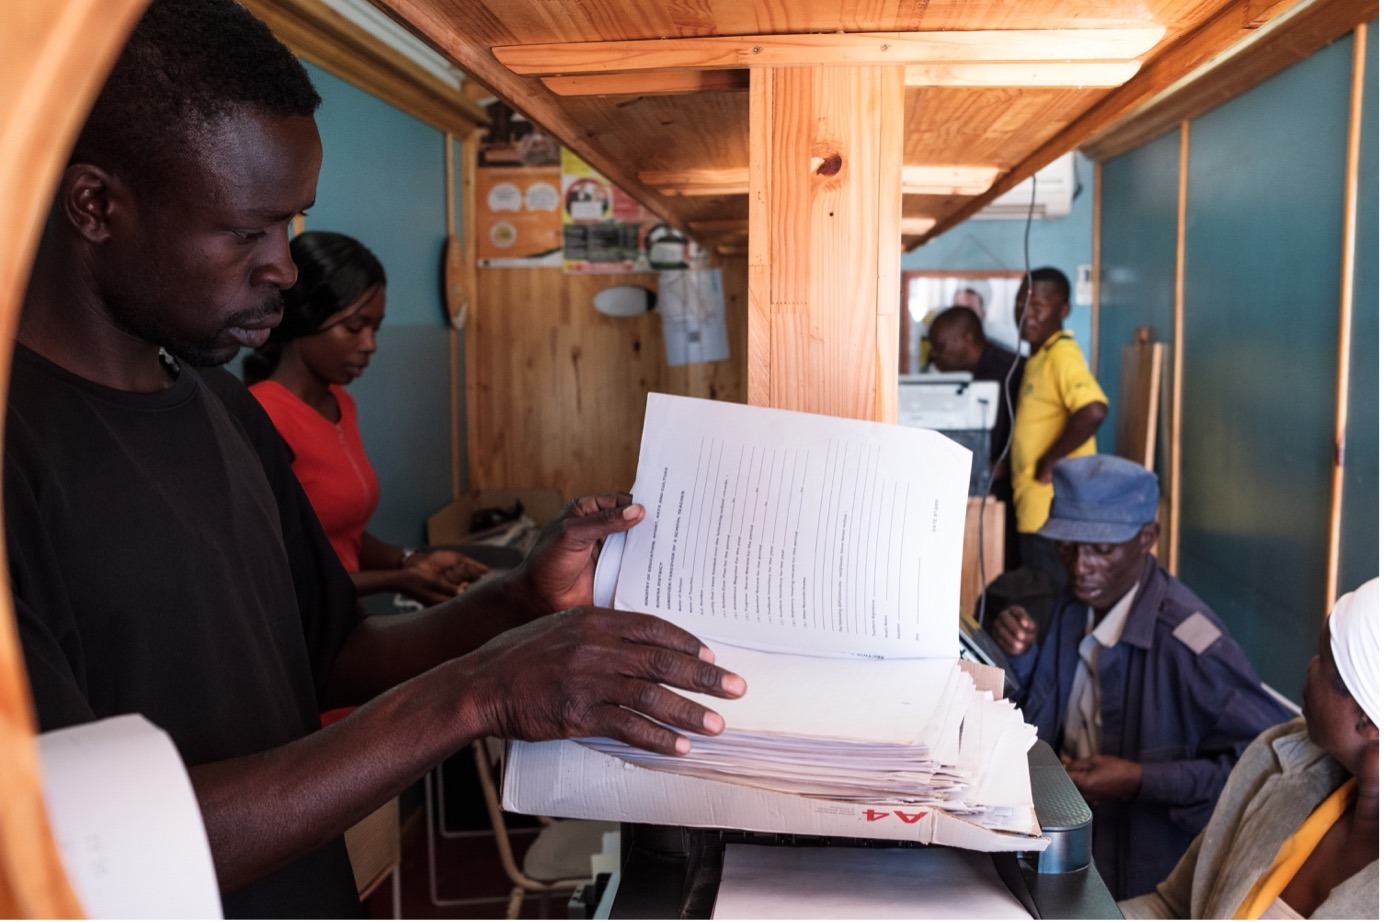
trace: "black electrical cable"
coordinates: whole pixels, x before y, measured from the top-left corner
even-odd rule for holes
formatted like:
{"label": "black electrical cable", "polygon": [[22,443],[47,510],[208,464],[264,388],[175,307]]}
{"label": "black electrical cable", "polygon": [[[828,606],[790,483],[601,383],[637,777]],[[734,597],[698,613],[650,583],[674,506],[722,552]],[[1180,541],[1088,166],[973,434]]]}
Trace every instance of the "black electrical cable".
{"label": "black electrical cable", "polygon": [[1003,381],[1003,407],[1009,422],[1007,438],[1000,454],[988,469],[982,491],[978,519],[977,562],[982,589],[976,613],[976,620],[980,627],[984,625],[988,585],[985,569],[984,538],[985,509],[991,485],[997,471],[1007,460],[1013,440],[1015,410],[1012,399],[1011,382],[1020,361],[1019,350],[1022,346],[1022,328],[1031,302],[1032,290],[1031,267],[1029,249],[1030,232],[1036,204],[1037,174],[1031,178],[1031,195],[1026,220],[1023,239],[1024,283],[1025,298],[1017,322],[1020,340],[1016,347],[1015,356]]}

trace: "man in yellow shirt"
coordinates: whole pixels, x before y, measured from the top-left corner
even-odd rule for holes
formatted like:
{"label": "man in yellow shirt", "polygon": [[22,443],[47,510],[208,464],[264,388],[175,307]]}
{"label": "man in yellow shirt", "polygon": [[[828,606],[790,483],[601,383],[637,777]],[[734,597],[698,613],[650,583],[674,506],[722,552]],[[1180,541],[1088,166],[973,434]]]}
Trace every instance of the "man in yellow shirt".
{"label": "man in yellow shirt", "polygon": [[1024,280],[1016,296],[1015,315],[1021,338],[1030,345],[1029,357],[1025,365],[1013,430],[1011,466],[1021,566],[1047,573],[1058,587],[1065,583],[1066,574],[1050,541],[1036,534],[1047,519],[1052,497],[1052,466],[1061,459],[1095,453],[1094,434],[1106,416],[1108,399],[1090,370],[1075,340],[1062,326],[1069,313],[1070,283],[1064,273],[1054,267],[1034,269]]}

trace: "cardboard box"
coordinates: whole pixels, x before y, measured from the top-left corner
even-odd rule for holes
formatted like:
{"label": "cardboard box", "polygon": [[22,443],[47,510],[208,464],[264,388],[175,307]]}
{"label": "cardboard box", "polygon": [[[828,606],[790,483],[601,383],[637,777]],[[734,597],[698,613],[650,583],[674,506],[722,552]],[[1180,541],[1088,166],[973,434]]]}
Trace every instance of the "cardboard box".
{"label": "cardboard box", "polygon": [[1049,845],[1032,816],[1031,835],[993,831],[936,809],[825,800],[641,768],[570,741],[509,744],[501,804],[505,810],[525,814],[614,821],[731,829],[757,832],[876,839],[952,846],[981,851],[1041,851]]}
{"label": "cardboard box", "polygon": [[553,518],[562,507],[563,499],[556,489],[524,489],[492,490],[473,491],[450,503],[429,517],[427,521],[427,538],[429,545],[450,545],[467,543],[470,538],[470,520],[473,511],[493,507],[511,508],[516,500],[523,504],[524,512],[539,530]]}

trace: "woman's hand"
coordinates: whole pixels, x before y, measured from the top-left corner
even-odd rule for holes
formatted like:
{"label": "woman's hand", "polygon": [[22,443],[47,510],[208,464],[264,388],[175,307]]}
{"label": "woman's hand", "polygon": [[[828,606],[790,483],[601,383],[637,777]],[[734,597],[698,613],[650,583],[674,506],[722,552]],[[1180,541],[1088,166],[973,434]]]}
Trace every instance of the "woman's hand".
{"label": "woman's hand", "polygon": [[446,548],[425,548],[408,555],[403,561],[403,568],[414,570],[451,584],[456,587],[455,592],[459,592],[472,582],[489,571],[488,566],[460,552]]}

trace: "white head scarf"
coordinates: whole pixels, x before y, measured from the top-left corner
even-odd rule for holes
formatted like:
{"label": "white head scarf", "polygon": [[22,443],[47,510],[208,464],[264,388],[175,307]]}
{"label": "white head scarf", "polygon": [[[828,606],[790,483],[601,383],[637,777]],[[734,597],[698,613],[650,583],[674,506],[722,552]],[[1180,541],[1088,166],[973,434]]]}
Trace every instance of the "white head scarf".
{"label": "white head scarf", "polygon": [[1329,631],[1332,656],[1338,672],[1354,699],[1376,726],[1381,726],[1379,707],[1379,677],[1378,670],[1380,651],[1379,624],[1379,578],[1374,578],[1356,590],[1340,597],[1329,615]]}

